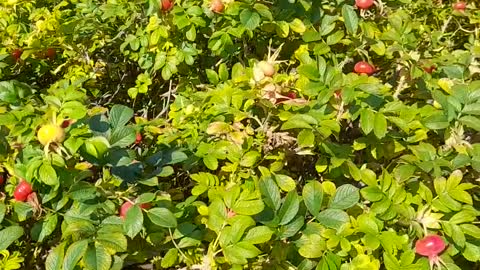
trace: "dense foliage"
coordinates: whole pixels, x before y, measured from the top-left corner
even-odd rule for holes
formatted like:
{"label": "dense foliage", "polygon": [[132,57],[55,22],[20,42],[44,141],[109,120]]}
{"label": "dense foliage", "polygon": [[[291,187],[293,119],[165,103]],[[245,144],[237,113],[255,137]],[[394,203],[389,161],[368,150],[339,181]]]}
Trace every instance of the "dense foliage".
{"label": "dense foliage", "polygon": [[0,227],[0,269],[224,269],[375,270],[480,269],[480,13],[479,4],[436,0],[212,0],[1,0],[0,5]]}

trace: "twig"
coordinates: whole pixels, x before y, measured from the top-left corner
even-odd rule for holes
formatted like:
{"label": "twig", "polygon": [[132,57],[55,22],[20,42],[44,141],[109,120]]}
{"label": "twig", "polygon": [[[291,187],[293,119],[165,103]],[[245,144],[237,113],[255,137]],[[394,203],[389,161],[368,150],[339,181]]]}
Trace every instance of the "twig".
{"label": "twig", "polygon": [[400,79],[395,92],[393,95],[394,99],[398,99],[398,97],[400,94],[405,88],[405,77],[406,79],[405,75],[402,75],[400,78]]}
{"label": "twig", "polygon": [[336,121],[338,122],[340,121],[342,116],[344,112],[344,101],[342,100],[340,104],[340,107],[337,114]]}
{"label": "twig", "polygon": [[119,84],[117,86],[117,90],[113,93],[109,99],[105,104],[106,105],[110,104],[113,100],[116,95],[120,91],[122,84],[123,81],[126,76],[126,73],[124,73],[121,78]]}
{"label": "twig", "polygon": [[[172,93],[172,80],[170,80],[169,85],[169,89],[167,93],[167,100],[166,104],[162,110],[155,118],[159,118],[164,114],[168,112],[170,100]],[[176,92],[176,89],[175,90]]]}
{"label": "twig", "polygon": [[447,20],[445,22],[441,29],[442,35],[445,33],[446,29],[452,18],[452,16],[449,16]]}
{"label": "twig", "polygon": [[185,260],[188,261],[188,258],[179,247],[175,241],[173,237],[173,235],[171,230],[169,227],[168,231],[169,229],[169,232],[172,242],[176,248]]}

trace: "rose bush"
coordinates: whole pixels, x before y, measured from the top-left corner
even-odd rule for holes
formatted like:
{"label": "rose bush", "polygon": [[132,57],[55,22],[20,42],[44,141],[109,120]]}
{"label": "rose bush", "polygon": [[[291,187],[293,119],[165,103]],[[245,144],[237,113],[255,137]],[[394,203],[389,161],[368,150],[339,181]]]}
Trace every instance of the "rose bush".
{"label": "rose bush", "polygon": [[263,1],[247,0],[65,0],[1,1],[0,6],[0,177],[0,255],[1,269],[299,269],[339,270],[381,269],[477,269],[480,265],[480,75],[480,14],[478,3],[424,0],[330,1],[294,0]]}

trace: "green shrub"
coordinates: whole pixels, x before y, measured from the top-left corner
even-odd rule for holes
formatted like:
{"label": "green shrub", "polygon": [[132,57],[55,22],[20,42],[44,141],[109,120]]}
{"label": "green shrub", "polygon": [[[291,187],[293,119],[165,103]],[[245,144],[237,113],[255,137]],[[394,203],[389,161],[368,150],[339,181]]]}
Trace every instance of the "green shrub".
{"label": "green shrub", "polygon": [[[358,9],[353,0],[320,1],[302,0],[255,1],[251,0],[178,0],[173,3],[168,0],[62,0],[4,1],[0,4],[0,166],[2,192],[0,198],[0,264],[2,269],[223,269],[411,270],[438,268],[454,270],[480,268],[480,132],[480,14],[476,2],[468,3],[465,10],[449,1],[417,0],[378,0],[370,9]],[[447,246],[426,257],[418,241],[428,235],[439,235]]]}

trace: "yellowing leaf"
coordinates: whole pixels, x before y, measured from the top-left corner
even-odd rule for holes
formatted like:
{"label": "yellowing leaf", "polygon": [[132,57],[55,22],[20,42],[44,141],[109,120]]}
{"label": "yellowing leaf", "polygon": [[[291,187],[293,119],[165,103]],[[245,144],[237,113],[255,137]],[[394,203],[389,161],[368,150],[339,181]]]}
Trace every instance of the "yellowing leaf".
{"label": "yellowing leaf", "polygon": [[438,82],[437,82],[441,89],[448,93],[449,94],[451,94],[451,87],[452,87],[454,83],[450,79],[446,78],[442,78],[441,80],[440,78]]}
{"label": "yellowing leaf", "polygon": [[299,33],[304,33],[306,30],[306,28],[304,24],[300,19],[296,18],[291,22],[290,23],[290,27],[292,30],[293,31]]}

